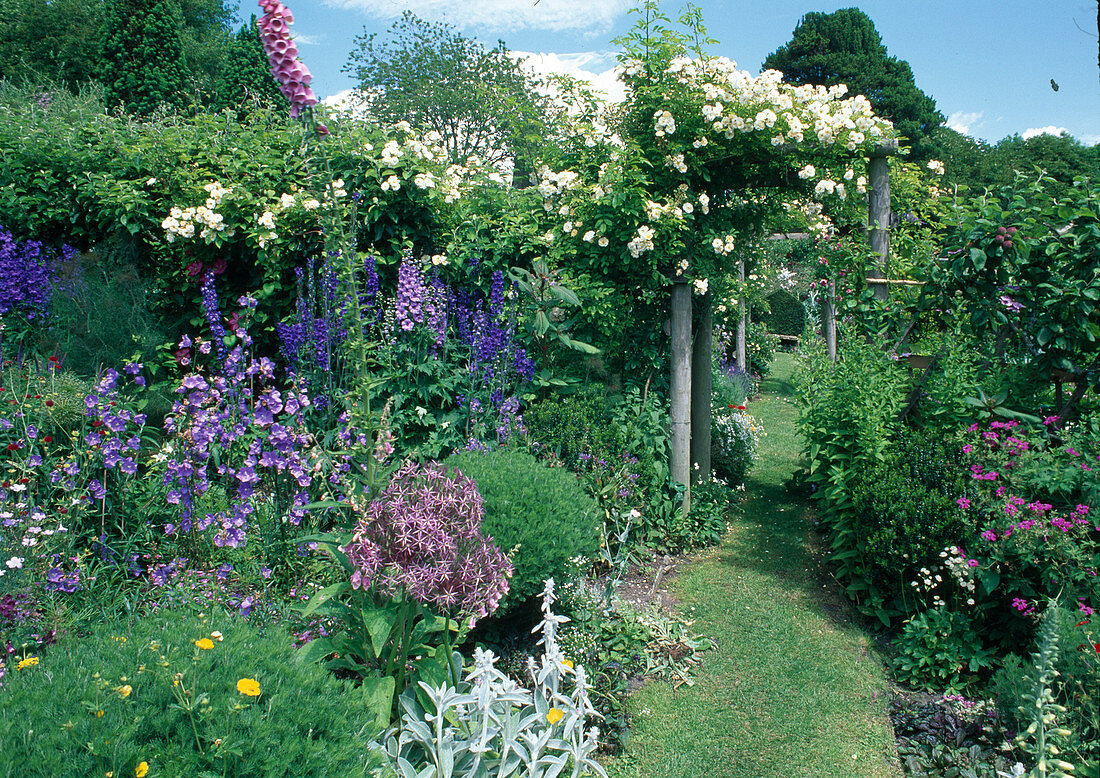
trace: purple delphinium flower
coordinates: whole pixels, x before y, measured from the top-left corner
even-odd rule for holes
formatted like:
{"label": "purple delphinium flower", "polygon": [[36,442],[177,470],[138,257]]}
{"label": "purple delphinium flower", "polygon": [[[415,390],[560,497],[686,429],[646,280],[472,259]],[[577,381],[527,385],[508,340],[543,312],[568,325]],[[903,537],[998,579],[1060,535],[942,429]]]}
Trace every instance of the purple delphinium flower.
{"label": "purple delphinium flower", "polygon": [[408,253],[404,258],[399,268],[395,307],[395,314],[398,324],[402,330],[409,331],[424,321],[424,307],[425,293],[424,280],[418,263]]}

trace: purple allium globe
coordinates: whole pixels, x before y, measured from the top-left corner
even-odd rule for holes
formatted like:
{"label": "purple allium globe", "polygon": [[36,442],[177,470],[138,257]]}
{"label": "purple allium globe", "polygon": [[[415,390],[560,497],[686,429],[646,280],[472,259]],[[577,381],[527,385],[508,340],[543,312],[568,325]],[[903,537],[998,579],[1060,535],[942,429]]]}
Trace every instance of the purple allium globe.
{"label": "purple allium globe", "polygon": [[508,590],[513,567],[508,557],[481,530],[485,509],[475,482],[456,470],[451,473],[440,463],[406,463],[396,472],[387,488],[369,505],[357,506],[361,516],[351,541],[341,549],[356,569],[351,578],[352,588],[365,589],[372,587],[389,596],[400,593],[443,614],[480,618],[493,613]]}
{"label": "purple allium globe", "polygon": [[293,14],[278,0],[260,0],[258,4],[263,8],[264,14],[259,23],[263,48],[268,58],[272,74],[280,85],[281,91],[291,103],[291,117],[296,118],[304,107],[315,105],[318,101],[310,86],[312,76],[306,65],[297,58],[298,50],[291,37],[289,28],[293,21]]}

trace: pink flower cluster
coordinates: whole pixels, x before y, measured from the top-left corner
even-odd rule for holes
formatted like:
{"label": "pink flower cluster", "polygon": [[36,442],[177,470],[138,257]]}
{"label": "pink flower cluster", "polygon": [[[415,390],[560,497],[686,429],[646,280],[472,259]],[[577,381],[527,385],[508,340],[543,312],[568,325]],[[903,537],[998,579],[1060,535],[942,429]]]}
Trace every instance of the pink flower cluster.
{"label": "pink flower cluster", "polygon": [[298,50],[290,35],[290,26],[293,22],[292,13],[278,0],[258,0],[265,13],[259,22],[262,44],[271,66],[271,72],[280,85],[281,91],[291,103],[291,117],[296,118],[304,107],[315,105],[318,101],[310,86],[312,76],[306,65],[297,58]]}
{"label": "pink flower cluster", "polygon": [[403,595],[448,615],[466,615],[480,618],[494,611],[508,590],[513,567],[509,559],[481,530],[484,513],[483,503],[475,482],[456,471],[452,474],[440,463],[409,463],[402,465],[381,495],[363,509],[352,540],[340,549],[356,568],[350,579],[353,589],[375,588],[386,595]]}

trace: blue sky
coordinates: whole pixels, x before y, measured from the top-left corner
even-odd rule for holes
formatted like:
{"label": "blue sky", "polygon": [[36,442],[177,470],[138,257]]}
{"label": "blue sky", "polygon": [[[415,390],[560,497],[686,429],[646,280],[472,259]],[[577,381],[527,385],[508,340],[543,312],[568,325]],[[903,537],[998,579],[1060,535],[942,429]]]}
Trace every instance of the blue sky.
{"label": "blue sky", "polygon": [[[697,0],[711,37],[719,41],[712,53],[733,58],[741,67],[756,74],[768,53],[787,42],[802,15],[810,11],[828,12],[855,5],[872,18],[890,54],[909,61],[919,87],[934,98],[950,125],[977,138],[994,141],[1009,135],[1064,130],[1086,143],[1100,143],[1100,73],[1097,66],[1096,6],[1094,0],[872,0],[857,2],[809,2],[805,0]],[[467,35],[491,44],[503,39],[510,49],[534,54],[539,67],[592,76],[597,85],[610,85],[616,50],[610,41],[632,27],[631,0],[284,0],[296,17],[293,33],[299,38],[301,57],[315,74],[314,88],[320,97],[331,96],[354,85],[351,78],[341,72],[358,34],[385,31],[406,8],[424,19],[450,22]],[[665,11],[674,18],[681,7],[678,2],[665,2]],[[256,7],[243,0],[239,13],[246,19]],[[1057,93],[1051,87],[1051,78],[1060,85]]]}

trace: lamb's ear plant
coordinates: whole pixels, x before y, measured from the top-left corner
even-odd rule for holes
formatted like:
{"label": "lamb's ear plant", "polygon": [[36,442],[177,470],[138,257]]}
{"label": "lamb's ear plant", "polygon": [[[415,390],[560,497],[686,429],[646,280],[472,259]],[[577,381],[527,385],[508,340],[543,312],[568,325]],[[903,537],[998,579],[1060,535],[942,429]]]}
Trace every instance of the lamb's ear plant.
{"label": "lamb's ear plant", "polygon": [[420,682],[420,696],[410,689],[401,698],[402,715],[400,725],[387,731],[383,748],[400,778],[467,778],[524,776],[546,778],[561,776],[607,775],[593,757],[598,747],[597,729],[586,725],[599,716],[588,697],[590,689],[583,667],[565,659],[557,642],[557,627],[569,619],[553,614],[554,583],[547,580],[543,595],[543,619],[534,631],[541,634],[539,642],[543,652],[539,662],[530,657],[528,667],[531,689],[523,688],[495,667],[496,658],[491,651],[476,649],[473,666],[459,685],[444,684],[436,687]]}
{"label": "lamb's ear plant", "polygon": [[1056,602],[1050,601],[1043,616],[1039,636],[1038,650],[1032,657],[1032,664],[1028,677],[1031,686],[1021,695],[1024,704],[1019,709],[1025,721],[1030,721],[1026,730],[1018,736],[1017,743],[1025,751],[1034,755],[1036,762],[1032,770],[1027,774],[1027,778],[1067,778],[1074,774],[1075,766],[1060,758],[1060,750],[1055,741],[1070,737],[1072,733],[1063,726],[1058,726],[1057,717],[1066,712],[1066,708],[1055,702],[1053,688],[1060,673],[1055,668],[1059,653],[1059,640]]}

